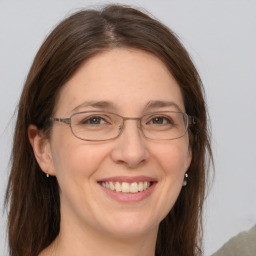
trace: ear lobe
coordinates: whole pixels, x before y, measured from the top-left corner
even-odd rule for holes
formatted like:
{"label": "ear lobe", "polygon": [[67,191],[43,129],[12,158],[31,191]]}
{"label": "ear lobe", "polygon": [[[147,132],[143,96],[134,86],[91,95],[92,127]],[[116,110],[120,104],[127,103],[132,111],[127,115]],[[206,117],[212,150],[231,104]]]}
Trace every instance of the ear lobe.
{"label": "ear lobe", "polygon": [[45,138],[35,125],[30,125],[28,128],[28,136],[29,140],[34,152],[35,157],[42,171],[49,174],[50,175],[55,175],[52,158],[49,140]]}

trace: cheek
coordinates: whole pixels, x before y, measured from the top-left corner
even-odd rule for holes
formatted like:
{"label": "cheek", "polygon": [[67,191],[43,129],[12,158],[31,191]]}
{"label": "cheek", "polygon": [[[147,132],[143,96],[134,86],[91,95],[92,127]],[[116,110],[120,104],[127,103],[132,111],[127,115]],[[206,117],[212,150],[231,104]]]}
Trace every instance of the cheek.
{"label": "cheek", "polygon": [[[67,179],[73,180],[78,183],[85,177],[90,178],[97,169],[105,157],[106,153],[106,147],[96,147],[98,146],[89,142],[82,141],[76,138],[71,134],[64,134],[58,133],[54,138],[52,150],[53,167],[59,183]],[[60,139],[64,137],[66,139]],[[85,180],[82,181],[85,182]]]}
{"label": "cheek", "polygon": [[73,213],[74,208],[76,213],[80,213],[84,212],[84,208],[90,208],[92,203],[97,201],[97,199],[92,192],[95,188],[95,175],[104,160],[107,153],[107,148],[103,146],[92,145],[92,143],[84,142],[75,138],[68,140],[66,137],[65,140],[55,144],[53,152],[54,167],[59,186],[59,191],[61,199],[63,212],[70,212],[71,208]]}
{"label": "cheek", "polygon": [[98,150],[94,150],[93,147],[85,145],[69,145],[65,148],[56,149],[56,153],[54,157],[54,163],[56,175],[59,179],[61,175],[62,176],[72,176],[73,178],[78,177],[85,176],[90,177],[97,169],[101,161],[104,157],[104,151]]}
{"label": "cheek", "polygon": [[183,176],[185,172],[187,169],[187,167],[190,162],[190,157],[189,153],[188,144],[186,140],[182,141],[173,141],[160,146],[156,148],[155,153],[155,157],[153,158],[157,159],[159,165],[160,165],[166,176],[172,175],[173,176]]}
{"label": "cheek", "polygon": [[155,208],[158,209],[157,214],[161,220],[168,214],[174,205],[177,199],[182,188],[185,173],[189,154],[188,146],[188,142],[185,140],[178,140],[174,141],[171,141],[154,146],[154,152],[152,149],[152,159],[156,159],[154,163],[159,175],[160,180],[159,181],[158,192],[156,200]]}

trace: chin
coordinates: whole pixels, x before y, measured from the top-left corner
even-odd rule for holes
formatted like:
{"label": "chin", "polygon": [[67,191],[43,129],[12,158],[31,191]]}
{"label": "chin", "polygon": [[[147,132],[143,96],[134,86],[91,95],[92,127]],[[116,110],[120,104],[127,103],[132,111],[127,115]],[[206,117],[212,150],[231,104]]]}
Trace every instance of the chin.
{"label": "chin", "polygon": [[109,220],[109,221],[104,223],[105,227],[108,231],[108,232],[117,237],[127,239],[127,238],[131,238],[143,236],[148,233],[155,230],[157,234],[158,227],[161,220],[152,219],[148,216],[144,214],[140,213],[127,213],[116,216],[118,215],[113,215],[114,219]]}

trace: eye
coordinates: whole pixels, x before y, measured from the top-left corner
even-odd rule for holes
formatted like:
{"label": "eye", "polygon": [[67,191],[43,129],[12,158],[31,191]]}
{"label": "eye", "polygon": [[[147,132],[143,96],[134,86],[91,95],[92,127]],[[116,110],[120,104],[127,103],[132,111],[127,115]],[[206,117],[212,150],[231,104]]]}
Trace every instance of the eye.
{"label": "eye", "polygon": [[172,125],[174,124],[173,120],[169,117],[165,116],[155,116],[151,117],[149,121],[145,124],[152,125]]}
{"label": "eye", "polygon": [[83,125],[100,125],[109,124],[110,122],[106,120],[108,119],[101,116],[91,116],[86,118],[83,119],[83,121],[82,119],[80,123]]}
{"label": "eye", "polygon": [[150,121],[154,124],[163,124],[167,122],[169,122],[169,120],[164,117],[155,117]]}
{"label": "eye", "polygon": [[104,120],[102,117],[96,116],[98,117],[92,117],[86,120],[86,123],[93,124],[100,124],[105,121]]}

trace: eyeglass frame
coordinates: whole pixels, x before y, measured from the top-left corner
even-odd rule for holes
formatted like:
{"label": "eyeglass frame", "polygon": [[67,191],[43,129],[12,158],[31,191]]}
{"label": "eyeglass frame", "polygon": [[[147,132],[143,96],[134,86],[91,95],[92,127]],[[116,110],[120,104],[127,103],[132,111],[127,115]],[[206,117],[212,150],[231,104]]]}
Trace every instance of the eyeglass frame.
{"label": "eyeglass frame", "polygon": [[[55,121],[67,124],[69,125],[72,132],[75,137],[81,140],[86,141],[98,142],[99,141],[108,141],[113,140],[119,137],[122,133],[124,129],[125,124],[124,126],[126,120],[136,120],[139,124],[137,127],[140,129],[144,137],[151,140],[173,140],[178,139],[184,137],[188,130],[189,126],[196,124],[195,117],[193,116],[188,115],[188,114],[181,111],[159,111],[146,113],[139,117],[125,117],[120,115],[116,113],[105,111],[80,111],[82,112],[77,112],[70,115],[70,117],[66,118],[62,118],[50,117],[49,120],[51,121]],[[72,128],[71,122],[71,118],[74,116],[83,113],[106,113],[115,115],[121,118],[122,120],[122,125],[119,129],[119,133],[114,137],[109,139],[99,140],[84,139],[82,138],[77,136],[74,132]],[[168,139],[156,139],[148,138],[144,133],[141,123],[142,118],[147,115],[154,114],[167,113],[165,112],[170,112],[183,114],[186,118],[187,121],[185,130],[184,134],[176,138]]]}

